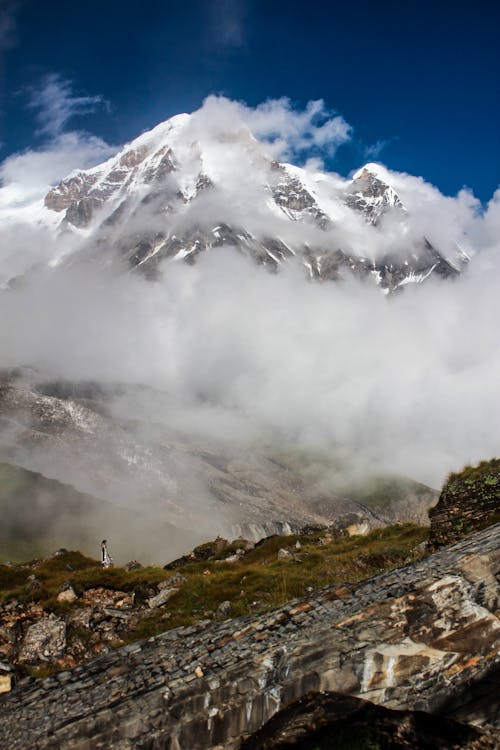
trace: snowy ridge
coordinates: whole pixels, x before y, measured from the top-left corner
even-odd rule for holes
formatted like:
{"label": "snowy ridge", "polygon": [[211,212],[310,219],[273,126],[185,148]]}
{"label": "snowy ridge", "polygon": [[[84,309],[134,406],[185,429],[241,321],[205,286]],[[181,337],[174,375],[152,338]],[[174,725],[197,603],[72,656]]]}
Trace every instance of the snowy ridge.
{"label": "snowy ridge", "polygon": [[[92,169],[72,173],[47,194],[44,202],[56,230],[82,237],[76,254],[80,263],[84,257],[141,268],[152,278],[165,269],[167,260],[194,263],[198,254],[217,247],[232,246],[261,264],[276,269],[284,262],[300,261],[312,278],[339,280],[349,274],[368,279],[389,293],[411,283],[421,283],[431,276],[449,277],[459,273],[469,258],[458,246],[455,257],[444,257],[426,238],[412,239],[406,228],[407,210],[390,182],[390,173],[380,165],[369,163],[356,172],[348,183],[336,175],[277,162],[246,127],[227,132],[199,130],[192,115],[181,114],[141,135],[108,160]],[[388,215],[397,230],[396,240],[386,237],[384,223]],[[373,246],[378,249],[368,258],[366,248]]]}

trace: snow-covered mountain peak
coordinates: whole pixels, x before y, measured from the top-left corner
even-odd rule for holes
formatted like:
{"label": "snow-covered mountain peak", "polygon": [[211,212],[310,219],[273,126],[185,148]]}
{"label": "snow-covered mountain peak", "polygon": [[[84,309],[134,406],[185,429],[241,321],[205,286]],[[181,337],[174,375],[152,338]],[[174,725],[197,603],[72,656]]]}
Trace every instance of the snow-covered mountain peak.
{"label": "snow-covered mountain peak", "polygon": [[351,179],[354,181],[363,176],[366,177],[366,172],[372,175],[383,182],[387,182],[390,178],[390,174],[386,168],[382,165],[374,162],[370,162],[365,164],[353,173]]}
{"label": "snow-covered mountain peak", "polygon": [[[46,194],[45,207],[60,215],[59,229],[82,237],[78,257],[108,262],[111,256],[154,277],[168,261],[181,260],[193,263],[200,252],[227,245],[276,270],[284,262],[302,262],[311,278],[338,279],[348,274],[374,279],[385,291],[393,291],[410,282],[421,281],[431,275],[452,276],[458,273],[462,262],[443,257],[424,236],[419,239],[407,226],[408,213],[391,184],[390,174],[383,166],[371,163],[356,171],[350,180],[276,161],[268,144],[257,139],[246,125],[236,121],[227,125],[204,123],[194,115],[179,115],[140,135],[107,161],[92,169],[73,173]],[[391,217],[389,233],[385,217]]]}
{"label": "snow-covered mountain peak", "polygon": [[364,213],[369,223],[376,225],[387,211],[391,209],[396,209],[403,211],[404,207],[398,195],[388,182],[389,173],[380,165],[369,163],[354,173],[351,183],[348,189],[348,202],[351,207]]}

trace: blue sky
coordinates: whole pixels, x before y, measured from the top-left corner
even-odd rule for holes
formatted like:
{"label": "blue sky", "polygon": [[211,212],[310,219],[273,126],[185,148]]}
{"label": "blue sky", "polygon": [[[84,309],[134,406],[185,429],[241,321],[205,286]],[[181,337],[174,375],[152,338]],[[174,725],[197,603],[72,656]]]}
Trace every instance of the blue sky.
{"label": "blue sky", "polygon": [[47,75],[71,82],[73,96],[103,98],[82,104],[68,126],[86,130],[115,145],[128,140],[175,113],[197,109],[208,94],[219,93],[253,106],[269,98],[288,96],[299,109],[312,99],[323,98],[327,107],[341,114],[352,127],[352,141],[340,147],[327,166],[345,174],[366,161],[380,160],[393,169],[423,176],[447,194],[454,194],[466,184],[483,202],[489,199],[500,182],[500,5],[490,2],[365,2],[230,0],[50,0],[0,0],[0,158],[27,148],[37,148],[51,135],[40,119],[40,110],[30,106]]}

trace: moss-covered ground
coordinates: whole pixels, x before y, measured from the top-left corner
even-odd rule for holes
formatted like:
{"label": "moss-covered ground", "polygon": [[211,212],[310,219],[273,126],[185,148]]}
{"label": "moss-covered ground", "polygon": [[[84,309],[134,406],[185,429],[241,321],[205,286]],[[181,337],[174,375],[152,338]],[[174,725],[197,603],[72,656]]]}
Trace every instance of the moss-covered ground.
{"label": "moss-covered ground", "polygon": [[[130,571],[120,567],[103,569],[98,562],[77,552],[65,551],[45,560],[13,565],[0,564],[0,603],[36,601],[46,610],[62,614],[82,605],[80,597],[86,590],[101,587],[113,590],[135,593],[137,605],[156,592],[156,585],[179,572],[186,579],[176,594],[163,606],[157,609],[143,609],[139,624],[129,632],[128,640],[147,637],[170,628],[189,624],[207,617],[216,617],[217,606],[225,601],[231,601],[231,616],[262,613],[316,588],[335,583],[354,583],[387,570],[396,568],[421,556],[421,543],[427,539],[427,529],[411,524],[401,524],[378,529],[365,536],[333,537],[323,530],[307,535],[276,536],[266,539],[247,552],[237,562],[224,562],[225,558],[243,545],[240,539],[221,550],[214,543],[197,548],[192,559],[186,558],[173,571],[153,566]],[[57,602],[57,594],[68,582],[72,585],[79,599],[71,604]],[[280,548],[292,553],[283,559],[278,558]],[[38,581],[34,588],[32,576]]]}

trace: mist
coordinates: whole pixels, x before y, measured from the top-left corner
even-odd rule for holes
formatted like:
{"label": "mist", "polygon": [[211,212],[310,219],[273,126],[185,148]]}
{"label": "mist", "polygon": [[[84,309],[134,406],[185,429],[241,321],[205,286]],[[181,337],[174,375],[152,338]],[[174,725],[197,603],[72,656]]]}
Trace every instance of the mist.
{"label": "mist", "polygon": [[[341,282],[311,281],[302,264],[289,261],[272,274],[227,246],[200,254],[195,265],[163,260],[156,281],[98,262],[100,249],[73,232],[54,233],[44,220],[32,221],[33,185],[45,185],[45,164],[52,164],[48,176],[54,179],[51,151],[56,151],[60,163],[71,163],[83,146],[96,145],[95,160],[108,153],[108,146],[83,133],[63,141],[78,144],[61,158],[61,134],[52,139],[37,159],[11,156],[1,169],[0,212],[5,221],[0,232],[0,276],[6,283],[0,294],[0,367],[34,367],[45,379],[94,382],[110,386],[109,406],[117,419],[135,421],[135,436],[153,443],[166,435],[187,445],[221,445],[231,451],[275,453],[285,448],[332,460],[332,474],[341,484],[342,474],[398,473],[438,488],[448,472],[500,453],[500,350],[498,339],[500,264],[500,190],[485,208],[465,189],[455,197],[445,196],[422,179],[376,167],[397,192],[407,209],[404,221],[389,214],[374,228],[338,203],[336,222],[325,230],[268,213],[259,170],[270,168],[261,154],[291,158],[327,143],[330,153],[351,136],[348,124],[317,101],[298,114],[285,99],[255,109],[212,96],[189,122],[189,138],[209,142],[220,183],[165,221],[171,233],[220,221],[249,229],[256,237],[277,236],[292,245],[320,242],[372,259],[385,252],[397,253],[403,241],[426,237],[444,253],[465,249],[473,259],[457,279],[406,285],[403,293],[385,297],[375,285],[347,275]],[[99,486],[83,467],[79,473],[69,460],[38,452],[28,466],[131,510],[154,505],[156,495],[140,472],[130,486]],[[214,534],[218,527],[209,521],[214,498],[188,457],[178,454],[163,466],[184,506],[174,511],[195,517],[200,510],[200,528]],[[306,172],[325,202],[346,190],[348,179],[320,171],[320,161],[307,161]],[[158,215],[145,210],[126,225],[128,234],[163,229]],[[167,176],[165,185],[174,196],[179,187],[176,174]],[[123,231],[110,229],[106,241],[112,245]],[[61,263],[59,259],[76,255],[78,263]],[[256,180],[246,178],[256,164]]]}
{"label": "mist", "polygon": [[498,379],[500,375],[500,353],[495,322],[500,316],[498,258],[494,249],[475,259],[462,277],[453,283],[428,282],[389,300],[368,285],[347,280],[339,284],[309,282],[298,268],[290,267],[272,275],[226,248],[201,257],[195,268],[171,263],[160,282],[151,283],[137,276],[115,277],[93,268],[41,274],[0,297],[0,345],[3,365],[28,364],[55,378],[144,384],[169,394],[165,415],[156,409],[155,418],[185,432],[242,442],[283,438],[308,447],[338,447],[369,465],[383,467],[438,486],[448,471],[497,453],[500,437]]}

